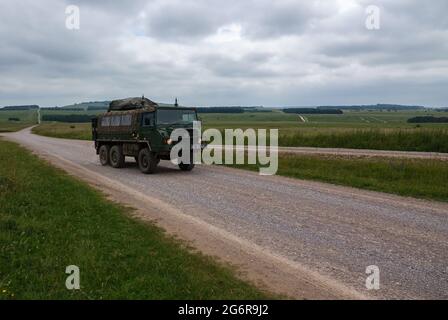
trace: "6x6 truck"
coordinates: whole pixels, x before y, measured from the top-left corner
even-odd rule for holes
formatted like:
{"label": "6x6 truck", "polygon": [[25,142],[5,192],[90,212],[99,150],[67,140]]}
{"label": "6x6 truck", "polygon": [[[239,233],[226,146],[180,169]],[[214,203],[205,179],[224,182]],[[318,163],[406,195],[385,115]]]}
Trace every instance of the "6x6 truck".
{"label": "6x6 truck", "polygon": [[[170,138],[172,131],[178,128],[183,128],[188,131],[190,138],[190,145],[193,146],[193,121],[198,121],[196,108],[178,107],[177,103],[173,106],[160,106],[156,103],[146,98],[130,98],[112,101],[107,112],[97,117],[92,119],[92,136],[96,151],[99,156],[101,166],[110,165],[116,169],[124,166],[126,156],[134,157],[140,170],[145,174],[154,173],[160,160],[171,160],[170,151],[175,143]],[[190,156],[190,163],[178,163],[179,168],[184,171],[191,171],[194,167],[193,158]]]}

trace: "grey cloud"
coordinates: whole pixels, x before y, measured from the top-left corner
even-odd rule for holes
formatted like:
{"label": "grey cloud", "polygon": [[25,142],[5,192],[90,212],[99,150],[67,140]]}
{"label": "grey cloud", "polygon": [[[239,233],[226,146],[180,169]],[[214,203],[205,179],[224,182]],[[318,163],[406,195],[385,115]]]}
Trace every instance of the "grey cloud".
{"label": "grey cloud", "polygon": [[[412,0],[377,1],[359,0],[355,6],[340,9],[336,1],[264,0],[229,0],[225,2],[214,0],[98,1],[76,0],[71,1],[43,0],[4,0],[0,4],[0,105],[30,103],[36,103],[46,106],[61,105],[83,100],[98,100],[124,96],[145,94],[159,101],[171,101],[173,96],[180,96],[182,103],[196,105],[256,104],[271,105],[299,105],[382,102],[439,105],[448,105],[446,89],[448,82],[448,20],[444,17],[448,11],[448,3],[443,0],[427,2]],[[365,7],[373,2],[381,5],[382,30],[371,32],[364,29]],[[81,30],[71,32],[65,28],[65,7],[68,3],[79,5],[81,10]],[[241,26],[241,34],[233,40],[213,38],[222,27],[230,25]]]}
{"label": "grey cloud", "polygon": [[237,77],[247,78],[248,77],[275,77],[276,73],[269,69],[269,61],[271,56],[266,53],[252,53],[239,58],[232,58],[222,54],[212,54],[195,56],[192,60],[196,63],[210,71],[217,76],[228,77],[232,78]]}
{"label": "grey cloud", "polygon": [[147,11],[148,15],[147,20],[147,34],[158,39],[171,40],[181,40],[187,38],[194,38],[203,37],[215,33],[218,28],[226,21],[219,13],[204,11],[204,6],[199,5],[191,1],[168,3],[158,6],[150,6]]}

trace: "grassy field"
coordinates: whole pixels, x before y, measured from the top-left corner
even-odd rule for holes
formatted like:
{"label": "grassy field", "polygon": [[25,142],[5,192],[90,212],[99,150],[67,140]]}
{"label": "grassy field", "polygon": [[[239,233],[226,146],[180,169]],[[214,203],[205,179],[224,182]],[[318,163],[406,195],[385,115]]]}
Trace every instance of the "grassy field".
{"label": "grassy field", "polygon": [[[448,190],[447,186],[448,176],[448,162],[437,160],[423,160],[388,158],[371,158],[367,157],[355,158],[332,156],[313,156],[279,155],[279,168],[277,174],[288,177],[320,181],[371,190],[378,191],[419,198],[444,201],[448,201]],[[233,167],[249,170],[258,171],[259,165],[233,165]]]}
{"label": "grassy field", "polygon": [[297,115],[279,112],[265,113],[224,114],[207,114],[201,115],[203,122],[204,128],[217,128],[222,130],[226,128],[279,128],[279,145],[291,147],[310,147],[343,148],[389,150],[414,151],[448,152],[448,124],[428,124],[420,125],[410,124],[406,122],[409,118],[420,115],[433,115],[440,116],[441,113],[420,111],[410,112],[346,112],[342,115],[302,115],[306,123]]}
{"label": "grassy field", "polygon": [[[221,130],[239,128],[245,129],[254,128],[279,129],[279,145],[291,147],[300,146],[365,149],[413,151],[448,152],[448,124],[428,124],[420,125],[410,124],[406,122],[410,117],[425,115],[434,115],[439,116],[445,113],[424,111],[374,112],[346,112],[342,115],[302,115],[306,122],[302,121],[298,115],[276,111],[272,112],[249,112],[241,114],[200,114],[204,129],[211,128],[216,128]],[[63,138],[90,139],[90,124],[44,123],[40,128],[36,128],[35,132],[44,135]],[[44,111],[46,112],[69,113],[71,111]]]}
{"label": "grassy field", "polygon": [[46,122],[32,129],[32,132],[41,135],[59,138],[75,139],[82,140],[92,140],[91,123],[72,123],[50,122]]}
{"label": "grassy field", "polygon": [[[0,140],[0,223],[0,299],[114,299],[118,298],[141,299],[257,299],[267,297],[264,293],[236,278],[231,269],[217,264],[212,259],[191,251],[178,241],[171,239],[154,225],[137,221],[129,216],[129,210],[108,201],[98,192],[81,182],[48,165],[17,145]],[[80,268],[81,290],[68,291],[65,286],[65,267],[74,264]]]}
{"label": "grassy field", "polygon": [[328,130],[300,131],[286,135],[280,135],[278,143],[282,146],[289,146],[293,147],[297,146],[310,147],[337,148],[365,149],[386,150],[412,151],[433,152],[437,152],[448,153],[448,129],[424,128],[409,129],[373,128],[372,129],[336,130]]}
{"label": "grassy field", "polygon": [[[4,111],[0,110],[0,132],[10,132],[19,130],[35,124],[37,123],[37,111],[23,111],[19,110],[15,111]],[[18,118],[20,121],[10,121],[9,118]]]}

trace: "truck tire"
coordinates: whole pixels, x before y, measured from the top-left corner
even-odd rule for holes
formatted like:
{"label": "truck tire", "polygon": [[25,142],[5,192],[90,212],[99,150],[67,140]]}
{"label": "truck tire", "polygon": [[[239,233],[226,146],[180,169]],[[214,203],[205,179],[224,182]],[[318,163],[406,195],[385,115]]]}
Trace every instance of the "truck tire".
{"label": "truck tire", "polygon": [[99,156],[100,162],[102,166],[106,166],[106,165],[110,164],[109,158],[109,154],[110,150],[108,149],[110,149],[108,145],[102,145],[99,149]]}
{"label": "truck tire", "polygon": [[109,156],[109,160],[112,167],[117,168],[121,168],[123,167],[125,162],[125,158],[123,154],[122,147],[118,145],[115,145],[110,148]]}
{"label": "truck tire", "polygon": [[149,150],[148,148],[145,148],[140,150],[138,157],[138,165],[141,172],[145,174],[151,174],[155,172],[158,162],[159,162],[157,158],[154,153]]}

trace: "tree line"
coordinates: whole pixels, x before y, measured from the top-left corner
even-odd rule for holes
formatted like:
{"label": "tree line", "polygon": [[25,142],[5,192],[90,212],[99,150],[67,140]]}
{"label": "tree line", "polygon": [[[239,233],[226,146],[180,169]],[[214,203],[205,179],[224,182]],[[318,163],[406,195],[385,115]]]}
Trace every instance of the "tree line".
{"label": "tree line", "polygon": [[84,123],[91,122],[91,119],[95,117],[96,116],[83,114],[79,115],[72,114],[70,115],[62,115],[58,114],[60,115],[43,115],[42,117],[42,121],[55,121],[59,122],[76,123]]}
{"label": "tree line", "polygon": [[314,108],[287,108],[282,111],[286,113],[303,114],[343,114],[343,111],[339,109],[332,109]]}
{"label": "tree line", "polygon": [[443,117],[425,116],[417,116],[419,117],[414,117],[407,120],[408,123],[448,123],[448,117]]}

